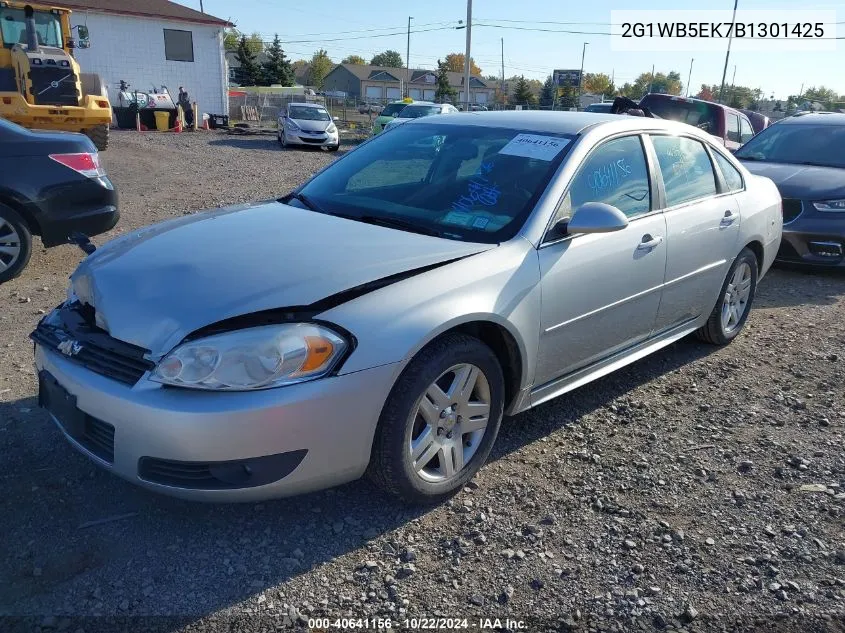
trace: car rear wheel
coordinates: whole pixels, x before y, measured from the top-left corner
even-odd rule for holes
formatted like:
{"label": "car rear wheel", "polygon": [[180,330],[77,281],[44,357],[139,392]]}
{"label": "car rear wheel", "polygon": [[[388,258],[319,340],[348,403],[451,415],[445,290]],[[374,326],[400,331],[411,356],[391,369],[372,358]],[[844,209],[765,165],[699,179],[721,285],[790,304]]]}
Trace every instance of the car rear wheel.
{"label": "car rear wheel", "polygon": [[24,219],[14,210],[0,203],[0,283],[8,281],[18,276],[29,262],[32,249],[32,236]]}
{"label": "car rear wheel", "polygon": [[394,386],[384,406],[375,436],[369,471],[370,478],[390,494],[409,504],[437,503],[460,490],[486,461],[498,433],[503,413],[504,381],[501,368],[491,349],[474,337],[456,333],[442,337],[424,349],[409,365]]}
{"label": "car rear wheel", "polygon": [[758,266],[756,255],[746,247],[740,253],[731,267],[723,284],[719,298],[707,322],[696,334],[701,340],[716,345],[724,345],[732,341],[742,330],[747,319],[755,296],[758,273]]}

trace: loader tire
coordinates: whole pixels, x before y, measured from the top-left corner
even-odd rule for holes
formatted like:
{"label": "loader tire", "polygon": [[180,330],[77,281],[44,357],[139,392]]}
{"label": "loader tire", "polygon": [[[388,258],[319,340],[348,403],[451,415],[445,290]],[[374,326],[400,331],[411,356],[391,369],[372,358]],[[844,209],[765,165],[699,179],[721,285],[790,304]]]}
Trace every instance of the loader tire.
{"label": "loader tire", "polygon": [[85,129],[85,134],[92,140],[98,151],[104,151],[108,149],[109,141],[109,124],[104,124]]}

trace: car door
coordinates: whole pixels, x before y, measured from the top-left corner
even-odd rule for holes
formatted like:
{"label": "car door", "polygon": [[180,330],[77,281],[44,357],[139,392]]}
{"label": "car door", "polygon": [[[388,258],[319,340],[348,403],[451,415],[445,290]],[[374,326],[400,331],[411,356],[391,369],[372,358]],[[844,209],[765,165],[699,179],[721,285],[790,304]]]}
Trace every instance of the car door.
{"label": "car door", "polygon": [[715,171],[709,152],[700,140],[682,136],[652,135],[649,142],[653,143],[664,200],[668,241],[665,285],[655,327],[657,331],[670,329],[710,311],[730,265],[736,255],[740,223],[739,206],[720,173]]}
{"label": "car door", "polygon": [[652,177],[640,135],[629,135],[605,141],[590,153],[574,177],[557,210],[554,222],[569,217],[584,202],[603,202],[617,207],[629,218],[629,224],[625,229],[610,233],[555,236],[549,234],[539,250],[542,296],[539,351],[535,382],[538,387],[646,339],[652,331],[658,310],[666,260],[666,228],[662,213],[652,209]]}

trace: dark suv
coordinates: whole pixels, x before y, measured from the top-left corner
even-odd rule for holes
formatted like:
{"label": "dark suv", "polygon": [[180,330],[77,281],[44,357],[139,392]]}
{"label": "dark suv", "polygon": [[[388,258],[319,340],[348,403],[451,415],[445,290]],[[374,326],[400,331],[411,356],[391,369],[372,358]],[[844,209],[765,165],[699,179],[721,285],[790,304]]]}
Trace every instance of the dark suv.
{"label": "dark suv", "polygon": [[753,137],[755,132],[747,116],[735,109],[720,104],[702,100],[671,95],[650,93],[641,99],[640,105],[646,107],[653,113],[662,118],[684,122],[697,127],[720,139],[728,150],[735,151]]}

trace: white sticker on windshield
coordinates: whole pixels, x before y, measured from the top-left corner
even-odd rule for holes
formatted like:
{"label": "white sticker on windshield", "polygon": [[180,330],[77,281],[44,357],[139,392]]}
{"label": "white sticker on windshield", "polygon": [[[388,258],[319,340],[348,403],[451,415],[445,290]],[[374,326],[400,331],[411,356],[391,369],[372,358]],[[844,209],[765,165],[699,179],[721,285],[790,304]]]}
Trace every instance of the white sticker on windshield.
{"label": "white sticker on windshield", "polygon": [[553,160],[555,156],[569,144],[569,140],[557,137],[529,134],[519,134],[514,138],[499,151],[499,154],[518,156],[548,161]]}
{"label": "white sticker on windshield", "polygon": [[458,211],[450,211],[442,220],[442,222],[452,224],[466,226],[472,221],[474,217],[472,214]]}

